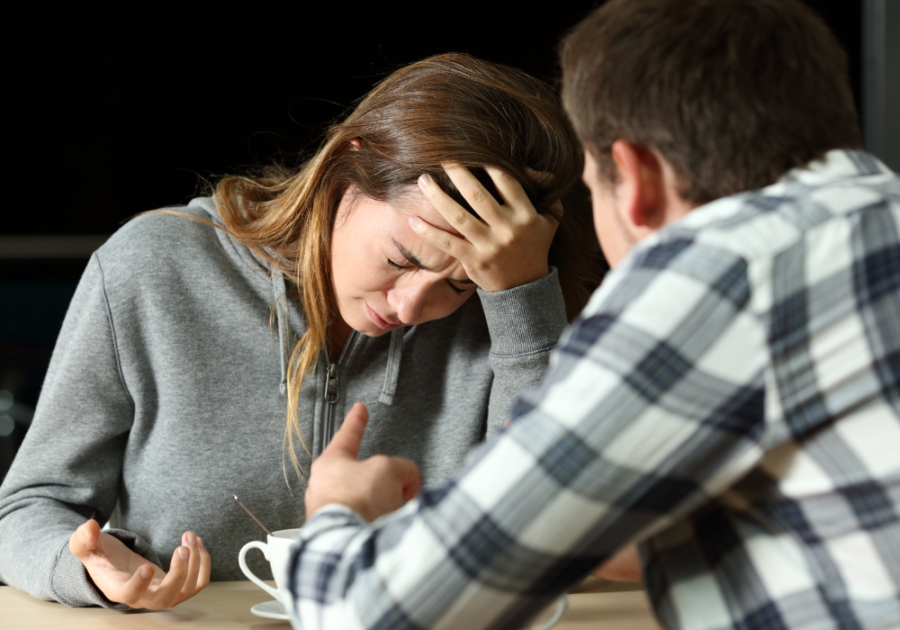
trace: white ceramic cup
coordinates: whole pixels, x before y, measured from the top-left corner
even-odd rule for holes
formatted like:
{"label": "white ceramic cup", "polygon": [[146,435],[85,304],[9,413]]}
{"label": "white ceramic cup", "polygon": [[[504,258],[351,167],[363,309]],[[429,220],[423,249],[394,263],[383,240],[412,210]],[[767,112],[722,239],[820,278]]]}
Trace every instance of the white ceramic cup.
{"label": "white ceramic cup", "polygon": [[[288,580],[287,576],[291,545],[296,538],[300,529],[292,529],[278,530],[267,536],[267,542],[252,541],[244,545],[239,552],[239,565],[242,571],[250,580],[269,594],[287,608],[290,604],[290,594],[288,590]],[[253,573],[247,565],[245,557],[251,549],[260,549],[269,562],[277,588],[273,588]]]}

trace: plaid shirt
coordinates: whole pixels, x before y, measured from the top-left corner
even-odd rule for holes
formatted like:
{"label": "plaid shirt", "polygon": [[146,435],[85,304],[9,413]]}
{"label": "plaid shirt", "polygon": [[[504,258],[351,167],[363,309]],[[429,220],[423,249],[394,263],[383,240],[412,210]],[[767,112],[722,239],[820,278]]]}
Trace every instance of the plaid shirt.
{"label": "plaid shirt", "polygon": [[727,628],[900,628],[900,179],[864,152],[832,151],[821,161],[788,173],[774,186],[709,203],[639,244],[595,293],[585,311],[563,336],[542,386],[519,399],[511,426],[475,452],[457,477],[369,525],[345,506],[327,506],[307,522],[295,547],[290,582],[296,601],[292,613],[297,628],[516,628],[625,544],[639,541],[647,588],[657,615],[666,626],[701,630]]}

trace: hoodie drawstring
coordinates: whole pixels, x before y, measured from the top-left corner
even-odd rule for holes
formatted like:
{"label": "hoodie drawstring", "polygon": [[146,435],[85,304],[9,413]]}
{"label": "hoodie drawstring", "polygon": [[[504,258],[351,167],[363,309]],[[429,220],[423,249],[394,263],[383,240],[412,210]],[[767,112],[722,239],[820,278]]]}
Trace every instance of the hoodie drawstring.
{"label": "hoodie drawstring", "polygon": [[286,293],[286,285],[283,275],[278,271],[272,271],[270,278],[274,299],[278,332],[281,363],[281,374],[279,390],[282,395],[286,395],[287,389],[288,368],[292,351],[290,343],[290,324],[287,298]]}
{"label": "hoodie drawstring", "polygon": [[403,348],[404,328],[398,328],[392,331],[384,385],[382,391],[379,397],[380,402],[387,405],[392,405],[397,385]]}

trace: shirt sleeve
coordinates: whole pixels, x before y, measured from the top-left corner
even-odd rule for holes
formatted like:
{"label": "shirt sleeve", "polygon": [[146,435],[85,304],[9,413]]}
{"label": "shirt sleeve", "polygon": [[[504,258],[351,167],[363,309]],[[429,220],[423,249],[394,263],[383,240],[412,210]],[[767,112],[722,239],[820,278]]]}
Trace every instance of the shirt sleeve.
{"label": "shirt sleeve", "polygon": [[[96,255],[91,260],[73,297],[46,375],[36,413],[20,449],[0,489],[0,577],[3,581],[40,599],[53,600],[73,606],[99,605],[111,608],[128,608],[109,601],[95,588],[80,561],[69,552],[68,541],[73,531],[90,517],[104,523],[115,508],[126,440],[134,414],[132,402],[119,374],[113,325],[109,314],[100,262]],[[116,530],[106,530],[157,565],[160,561],[148,544],[132,533]]]}
{"label": "shirt sleeve", "polygon": [[562,339],[544,383],[517,402],[511,425],[471,456],[461,474],[441,487],[428,489],[402,509],[368,525],[342,505],[320,510],[302,531],[295,547],[292,576],[294,622],[305,630],[320,628],[521,627],[535,613],[626,544],[647,538],[714,497],[745,474],[760,457],[764,420],[763,371],[767,361],[764,327],[753,312],[751,282],[745,261],[727,252],[676,239],[637,251],[606,282]]}

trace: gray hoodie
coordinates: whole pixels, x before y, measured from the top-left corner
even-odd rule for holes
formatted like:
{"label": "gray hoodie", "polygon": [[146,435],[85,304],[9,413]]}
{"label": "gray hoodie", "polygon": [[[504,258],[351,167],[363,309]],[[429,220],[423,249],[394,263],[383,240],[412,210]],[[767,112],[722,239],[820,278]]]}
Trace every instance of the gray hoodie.
{"label": "gray hoodie", "polygon": [[[284,281],[226,232],[188,218],[153,212],[130,221],[94,254],[73,298],[55,349],[32,426],[0,490],[0,580],[38,597],[67,604],[117,607],[100,594],[66,545],[73,530],[91,516],[139,553],[166,569],[183,532],[189,529],[201,536],[212,557],[212,580],[244,579],[236,560],[241,545],[266,535],[232,500],[236,493],[272,531],[303,524],[303,486],[286,461],[288,484],[283,470],[282,443],[286,414],[286,369],[292,347],[304,330],[303,316],[286,296]],[[353,332],[335,366],[324,355],[302,386],[298,415],[309,453],[299,452],[304,470],[322,449],[356,400],[368,404],[370,418],[360,457],[380,453],[410,458],[420,466],[424,485],[436,484],[452,475],[472,446],[502,426],[517,392],[540,383],[551,350],[567,322],[555,269],[547,278],[507,291],[480,294],[446,318],[372,338]],[[220,224],[214,201],[202,197],[179,210]],[[264,579],[271,575],[261,553],[252,552],[247,563]]]}

